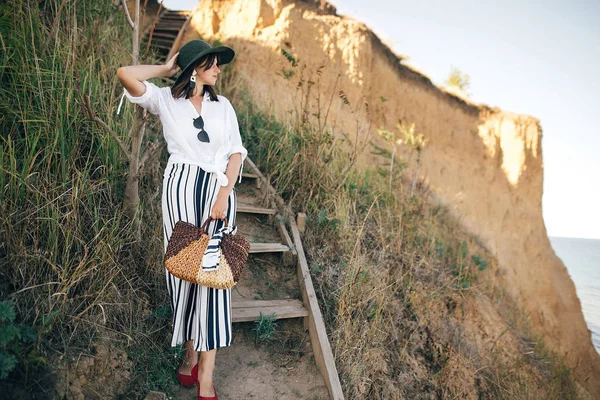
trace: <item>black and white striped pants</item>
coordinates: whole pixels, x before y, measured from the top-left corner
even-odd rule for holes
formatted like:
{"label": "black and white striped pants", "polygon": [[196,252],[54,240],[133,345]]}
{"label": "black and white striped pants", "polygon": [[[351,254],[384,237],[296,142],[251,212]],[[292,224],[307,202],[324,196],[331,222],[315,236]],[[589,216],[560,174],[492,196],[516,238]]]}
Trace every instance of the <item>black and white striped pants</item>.
{"label": "black and white striped pants", "polygon": [[[165,269],[167,285],[173,313],[173,333],[171,347],[192,339],[195,351],[206,351],[230,345],[232,340],[231,289],[215,289],[191,283],[176,277]],[[201,226],[209,216],[220,187],[214,173],[207,172],[195,165],[175,163],[168,164],[164,174],[162,197],[162,208],[164,235],[164,247],[165,251],[175,223],[180,220]],[[237,202],[235,188],[228,198],[227,221],[230,226],[235,224]],[[212,235],[224,225],[222,219],[209,223],[208,233]]]}

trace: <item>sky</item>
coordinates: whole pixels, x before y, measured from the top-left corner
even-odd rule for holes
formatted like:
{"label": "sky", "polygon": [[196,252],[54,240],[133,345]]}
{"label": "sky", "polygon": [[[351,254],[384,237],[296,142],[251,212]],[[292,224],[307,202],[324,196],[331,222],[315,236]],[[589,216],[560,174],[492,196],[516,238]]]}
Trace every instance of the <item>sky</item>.
{"label": "sky", "polygon": [[[406,62],[428,76],[435,84],[442,85],[454,67],[469,75],[471,100],[508,111],[535,116],[541,121],[544,176],[542,210],[548,235],[600,239],[600,22],[600,0],[528,1],[456,0],[403,1],[399,0],[330,0],[339,15],[349,16],[363,22],[398,54],[409,58]],[[165,0],[163,4],[170,9],[193,9],[199,0]]]}

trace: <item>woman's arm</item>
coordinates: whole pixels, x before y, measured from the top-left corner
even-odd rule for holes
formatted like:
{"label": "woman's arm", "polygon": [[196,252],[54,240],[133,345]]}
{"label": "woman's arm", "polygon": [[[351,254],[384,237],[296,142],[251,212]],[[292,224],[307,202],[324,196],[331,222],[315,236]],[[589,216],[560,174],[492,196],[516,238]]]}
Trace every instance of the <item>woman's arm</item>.
{"label": "woman's arm", "polygon": [[215,202],[211,211],[211,216],[215,219],[223,219],[223,213],[227,211],[229,194],[230,195],[237,180],[242,161],[240,153],[235,153],[230,156],[226,170],[226,175],[229,182],[227,186],[220,186],[216,201]]}
{"label": "woman's arm", "polygon": [[227,175],[227,180],[229,180],[229,184],[227,186],[223,186],[219,189],[219,193],[217,196],[222,198],[227,199],[231,193],[236,182],[242,165],[242,155],[239,153],[234,153],[229,157],[229,161],[227,164],[227,168],[225,171],[225,175]]}
{"label": "woman's arm", "polygon": [[233,153],[229,158],[228,164],[225,173],[228,178],[229,182],[227,186],[221,186],[220,190],[218,195],[223,197],[228,198],[237,180],[238,176],[241,166],[241,162],[242,162],[240,153]]}
{"label": "woman's arm", "polygon": [[175,61],[179,53],[176,53],[165,65],[136,65],[120,67],[117,71],[118,78],[124,87],[132,96],[137,97],[142,96],[146,90],[145,84],[141,83],[145,80],[156,77],[172,76],[178,72],[180,68]]}

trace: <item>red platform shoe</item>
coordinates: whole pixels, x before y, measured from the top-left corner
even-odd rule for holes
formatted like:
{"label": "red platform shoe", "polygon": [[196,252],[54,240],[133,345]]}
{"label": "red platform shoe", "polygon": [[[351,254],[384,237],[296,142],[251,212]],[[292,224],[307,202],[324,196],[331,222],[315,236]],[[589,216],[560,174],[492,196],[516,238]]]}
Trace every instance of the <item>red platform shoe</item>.
{"label": "red platform shoe", "polygon": [[193,368],[192,367],[191,375],[187,375],[177,372],[177,377],[180,384],[186,387],[190,387],[195,385],[195,382],[197,382],[198,376],[198,364],[195,364]]}
{"label": "red platform shoe", "polygon": [[209,397],[201,396],[200,393],[200,387],[196,381],[197,392],[198,396],[198,400],[218,400],[216,389],[214,389],[215,393],[215,396]]}

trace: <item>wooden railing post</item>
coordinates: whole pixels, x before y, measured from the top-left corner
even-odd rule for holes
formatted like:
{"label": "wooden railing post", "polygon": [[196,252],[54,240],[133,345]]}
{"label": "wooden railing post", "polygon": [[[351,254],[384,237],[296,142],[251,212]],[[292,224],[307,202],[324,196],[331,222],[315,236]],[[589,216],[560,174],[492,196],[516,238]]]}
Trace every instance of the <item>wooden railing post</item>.
{"label": "wooden railing post", "polygon": [[300,233],[304,235],[305,229],[306,214],[302,212],[301,212],[297,214],[296,223],[297,226]]}

